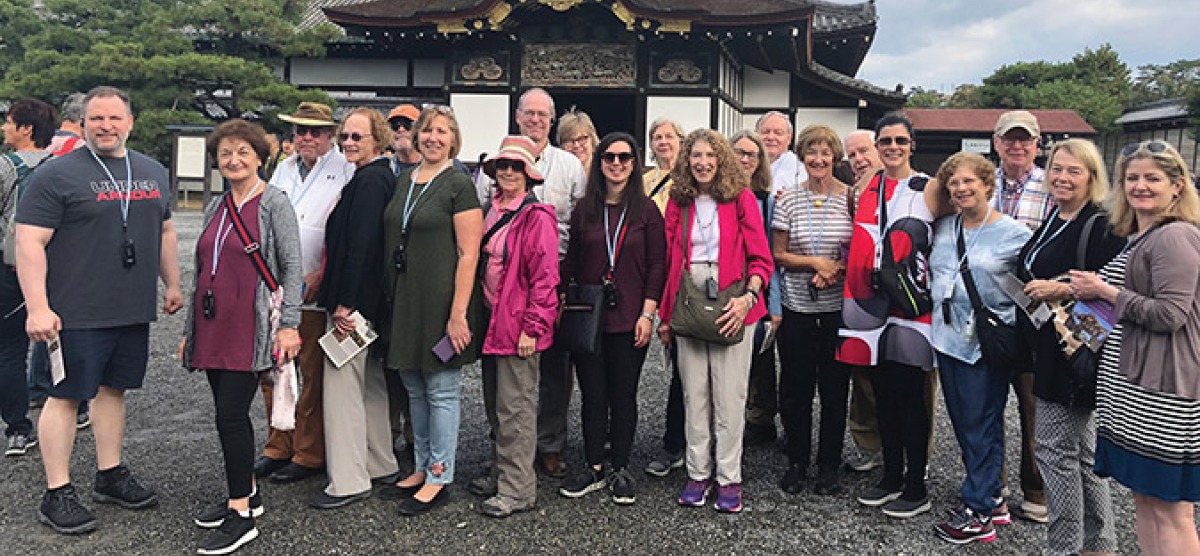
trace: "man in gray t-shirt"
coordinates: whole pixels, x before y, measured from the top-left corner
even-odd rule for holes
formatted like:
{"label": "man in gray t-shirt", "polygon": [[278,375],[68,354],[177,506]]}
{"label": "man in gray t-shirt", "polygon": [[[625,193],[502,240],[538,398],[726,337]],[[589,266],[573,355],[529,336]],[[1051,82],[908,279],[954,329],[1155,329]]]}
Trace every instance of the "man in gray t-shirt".
{"label": "man in gray t-shirt", "polygon": [[176,238],[169,208],[168,175],[162,166],[143,154],[127,150],[125,144],[134,123],[127,94],[112,87],[96,87],[85,98],[85,134],[87,145],[40,167],[19,202],[16,215],[17,272],[28,310],[26,330],[31,340],[49,342],[52,361],[61,357],[65,376],[56,376],[39,421],[47,488],[40,507],[40,520],[61,533],[82,533],[96,529],[97,520],[80,501],[70,480],[70,459],[76,428],[76,407],[81,400],[92,399],[92,416],[95,426],[97,471],[92,499],[137,510],[157,504],[156,493],[142,486],[122,462],[121,451],[125,414],[124,391],[141,387],[148,358],[149,323],[155,319],[156,277],[165,282],[164,311],[173,313],[182,307]]}

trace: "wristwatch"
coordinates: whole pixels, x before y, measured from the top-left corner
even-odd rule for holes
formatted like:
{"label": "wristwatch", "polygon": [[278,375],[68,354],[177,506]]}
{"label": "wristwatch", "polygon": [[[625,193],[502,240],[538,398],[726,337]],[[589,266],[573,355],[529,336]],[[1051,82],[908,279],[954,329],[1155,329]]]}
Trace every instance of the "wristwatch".
{"label": "wristwatch", "polygon": [[643,312],[641,313],[640,314],[640,318],[644,318],[648,320],[653,324],[653,323],[655,319],[653,313]]}

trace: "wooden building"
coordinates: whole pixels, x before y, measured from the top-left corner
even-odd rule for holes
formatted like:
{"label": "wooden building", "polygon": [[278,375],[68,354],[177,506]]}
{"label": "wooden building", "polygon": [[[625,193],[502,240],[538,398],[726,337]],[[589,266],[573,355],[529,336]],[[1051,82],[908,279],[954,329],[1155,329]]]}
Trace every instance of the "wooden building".
{"label": "wooden building", "polygon": [[[952,154],[962,151],[979,152],[995,162],[999,161],[998,155],[994,152],[992,140],[997,119],[1009,109],[905,109],[905,113],[913,123],[915,147],[912,159],[914,168],[932,174]],[[1096,141],[1098,132],[1073,110],[1029,109],[1038,120],[1041,136],[1042,154],[1039,154],[1039,164],[1054,142],[1073,137],[1090,139]]]}
{"label": "wooden building", "polygon": [[330,45],[326,59],[291,58],[283,71],[291,84],[326,89],[345,106],[372,105],[385,110],[400,102],[448,104],[454,108],[463,128],[465,161],[495,149],[504,134],[516,131],[510,124],[519,94],[530,87],[545,87],[554,97],[559,115],[573,105],[590,114],[601,133],[623,129],[645,139],[648,123],[659,117],[672,117],[687,129],[707,126],[728,134],[749,126],[764,112],[775,109],[790,114],[797,129],[811,123],[826,123],[842,133],[870,124],[885,112],[902,107],[906,97],[855,78],[874,37],[878,19],[873,1],[847,5],[815,0],[316,0],[311,24],[323,17],[345,29],[346,37]]}

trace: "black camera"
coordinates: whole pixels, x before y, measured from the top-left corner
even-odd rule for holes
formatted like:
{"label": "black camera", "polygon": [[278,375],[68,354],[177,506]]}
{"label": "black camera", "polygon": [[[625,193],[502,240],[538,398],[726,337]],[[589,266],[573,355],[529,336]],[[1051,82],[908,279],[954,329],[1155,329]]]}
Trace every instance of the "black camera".
{"label": "black camera", "polygon": [[807,289],[811,302],[818,302],[819,293],[819,289],[814,282],[810,281],[807,285]]}
{"label": "black camera", "polygon": [[882,287],[882,272],[877,269],[873,269],[870,274],[870,282],[872,290],[877,292],[881,291]]}
{"label": "black camera", "polygon": [[205,293],[202,297],[202,309],[204,317],[211,319],[215,318],[215,297],[211,290]]}
{"label": "black camera", "polygon": [[619,300],[619,293],[615,284],[615,283],[610,280],[604,280],[603,287],[604,301],[607,307],[611,309],[616,308]]}
{"label": "black camera", "polygon": [[126,238],[122,247],[122,263],[125,268],[130,268],[134,266],[136,262],[136,254],[133,240]]}
{"label": "black camera", "polygon": [[402,243],[396,246],[393,255],[394,268],[397,273],[405,273],[407,265],[407,258],[405,245]]}
{"label": "black camera", "polygon": [[705,280],[706,297],[710,300],[717,300],[719,296],[720,290],[719,285],[716,279],[710,277]]}

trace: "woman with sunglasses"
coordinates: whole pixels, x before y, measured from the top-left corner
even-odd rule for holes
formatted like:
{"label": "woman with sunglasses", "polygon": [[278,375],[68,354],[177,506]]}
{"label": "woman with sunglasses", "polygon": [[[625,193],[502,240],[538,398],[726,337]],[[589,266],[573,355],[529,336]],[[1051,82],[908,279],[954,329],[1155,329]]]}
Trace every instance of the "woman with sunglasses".
{"label": "woman with sunglasses", "polygon": [[[371,108],[356,108],[345,116],[336,136],[346,159],[357,167],[354,176],[344,188],[327,221],[325,243],[325,268],[318,296],[320,306],[329,311],[329,326],[339,336],[354,333],[359,326],[355,319],[361,317],[369,328],[377,330],[383,311],[383,211],[393,194],[394,180],[389,159],[383,154],[393,135],[381,113]],[[324,360],[323,404],[332,410],[324,413],[328,486],[313,496],[309,503],[316,508],[337,508],[368,497],[371,491],[371,480],[397,474],[398,466],[392,450],[386,380],[383,366],[381,344],[362,350],[339,368],[327,356]]]}
{"label": "woman with sunglasses", "polygon": [[[1095,380],[1083,384],[1076,380],[1063,353],[1054,325],[1050,322],[1037,329],[1023,312],[1018,312],[1022,334],[1034,352],[1033,369],[1034,373],[1036,456],[1046,487],[1048,512],[1047,555],[1114,553],[1117,546],[1109,485],[1094,474],[1095,446]],[[1071,269],[1096,271],[1118,254],[1127,241],[1110,231],[1108,214],[1100,207],[1110,188],[1102,157],[1091,140],[1069,139],[1054,144],[1046,163],[1045,181],[1057,207],[1022,249],[1019,258],[1027,295],[1038,301],[1055,302],[1071,298],[1070,286],[1060,278]],[[1081,247],[1083,265],[1079,264]]]}
{"label": "woman with sunglasses", "polygon": [[[876,123],[876,143],[884,170],[861,180],[850,247],[846,262],[841,338],[836,358],[843,363],[866,367],[876,395],[876,408],[884,459],[884,474],[880,482],[857,497],[858,502],[869,507],[882,507],[883,514],[897,518],[909,518],[930,510],[925,478],[931,425],[932,389],[927,386],[927,375],[935,365],[931,343],[928,286],[928,260],[932,243],[932,224],[935,218],[953,210],[928,175],[914,170],[911,164],[914,142],[911,122],[901,113],[888,113]],[[881,279],[885,263],[895,283],[905,282],[888,293]]]}
{"label": "woman with sunglasses", "polygon": [[[714,130],[700,129],[689,134],[682,147],[682,162],[674,171],[670,202],[664,219],[667,238],[667,280],[660,309],[659,335],[664,344],[678,341],[678,367],[682,381],[687,435],[686,465],[689,478],[678,499],[679,505],[703,507],[716,481],[716,511],[734,513],[742,511],[742,474],[741,463],[749,371],[753,350],[753,324],[767,315],[760,296],[774,269],[756,198],[747,187],[728,141]],[[742,339],[730,346],[672,334],[671,322],[675,303],[679,297],[683,279],[690,279],[692,284],[714,300],[721,291],[744,283],[744,294],[733,296],[715,319],[720,334],[731,338],[743,334]]]}
{"label": "woman with sunglasses", "polygon": [[497,153],[483,163],[483,171],[496,182],[484,222],[487,230],[483,242],[482,281],[483,299],[489,313],[483,340],[483,384],[486,410],[495,438],[496,494],[480,503],[480,512],[498,518],[533,509],[536,505],[537,478],[533,465],[537,441],[537,401],[540,354],[550,347],[557,315],[559,274],[557,218],[553,206],[539,201],[530,190],[545,180],[532,158],[535,144],[525,136],[509,136],[503,140]]}
{"label": "woman with sunglasses", "polygon": [[594,124],[586,112],[580,111],[572,108],[559,119],[557,130],[557,141],[560,147],[574,155],[579,159],[584,168],[591,168],[593,155],[596,151],[599,140]]}
{"label": "woman with sunglasses", "polygon": [[1004,408],[1012,375],[1018,369],[983,358],[973,295],[982,306],[1010,326],[1016,325],[1016,305],[1001,287],[1003,276],[1018,271],[1018,253],[1031,234],[1028,228],[993,208],[991,202],[996,193],[994,165],[978,153],[960,152],[947,159],[937,172],[937,183],[942,184],[958,214],[941,218],[936,222],[930,265],[932,275],[933,309],[932,334],[947,411],[960,447],[965,475],[961,487],[961,504],[951,511],[947,521],[934,527],[937,534],[950,543],[990,542],[996,538],[996,525],[1008,524],[1011,519],[1002,495],[1001,474],[1004,449]]}
{"label": "woman with sunglasses", "polygon": [[[672,346],[663,348],[664,367],[669,365],[671,376],[666,403],[664,428],[662,447],[644,469],[647,474],[657,477],[666,477],[673,470],[683,467],[685,446],[683,396],[678,369],[676,349]],[[655,161],[655,167],[646,170],[642,177],[643,186],[647,196],[655,205],[661,214],[665,214],[672,184],[672,171],[678,159],[680,147],[684,134],[680,125],[671,119],[660,117],[651,123],[649,131],[651,153]]]}
{"label": "woman with sunglasses", "polygon": [[[744,441],[747,445],[773,444],[777,437],[775,422],[778,405],[775,348],[761,350],[762,343],[767,340],[769,329],[778,332],[782,317],[778,273],[770,282],[765,300],[768,308],[768,317],[755,324],[754,353],[751,364],[746,413],[746,429]],[[771,167],[761,138],[755,131],[743,130],[730,137],[730,143],[750,190],[754,193],[761,213],[764,217],[764,229],[770,242],[770,226],[777,196],[772,194],[772,182]]]}
{"label": "woman with sunglasses", "polygon": [[[636,488],[628,467],[637,421],[637,394],[639,378],[653,330],[664,279],[665,236],[663,218],[644,193],[637,144],[631,135],[620,132],[607,135],[598,146],[599,156],[593,161],[584,198],[576,205],[570,224],[573,231],[562,267],[562,289],[571,282],[604,286],[607,304],[599,353],[574,358],[582,400],[582,420],[586,458],[589,466],[567,481],[558,492],[574,499],[608,486],[615,504],[630,505],[636,501]],[[606,440],[612,443],[608,453],[611,469],[604,469]]]}
{"label": "woman with sunglasses", "polygon": [[1113,478],[1133,491],[1138,541],[1144,555],[1200,554],[1193,506],[1200,498],[1200,302],[1200,201],[1181,154],[1165,142],[1153,141],[1128,146],[1122,151],[1114,173],[1121,187],[1113,187],[1108,197],[1114,233],[1131,237],[1127,247],[1097,273],[1072,269],[1070,287],[1075,298],[1086,300],[1100,299],[1112,304],[1114,325],[1102,348],[1097,387],[1097,418],[1096,475]]}
{"label": "woman with sunglasses", "polygon": [[785,190],[775,208],[773,223],[773,252],[776,262],[782,269],[782,293],[783,317],[779,333],[781,368],[779,388],[780,408],[787,440],[788,469],[780,482],[780,488],[790,494],[800,493],[806,480],[811,457],[812,413],[814,390],[820,395],[820,423],[817,459],[817,476],[812,491],[826,496],[839,492],[838,477],[847,412],[849,369],[834,358],[841,318],[844,272],[843,253],[849,244],[853,229],[850,188],[833,176],[835,166],[843,157],[842,141],[831,128],[821,125],[807,126],[797,137],[796,153],[800,156],[808,177],[800,186]]}
{"label": "woman with sunglasses", "polygon": [[413,128],[416,145],[422,156],[422,163],[399,176],[393,197],[384,211],[384,288],[391,304],[391,325],[384,330],[389,341],[385,367],[397,370],[408,393],[414,440],[415,471],[381,493],[384,498],[400,498],[399,512],[410,517],[430,511],[447,498],[447,486],[453,482],[459,425],[461,368],[477,359],[477,342],[473,341],[468,311],[475,281],[483,223],[479,202],[469,175],[450,167],[462,144],[459,125],[452,108],[431,105],[422,110]]}

